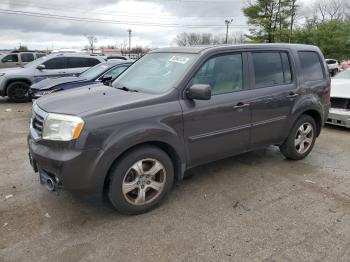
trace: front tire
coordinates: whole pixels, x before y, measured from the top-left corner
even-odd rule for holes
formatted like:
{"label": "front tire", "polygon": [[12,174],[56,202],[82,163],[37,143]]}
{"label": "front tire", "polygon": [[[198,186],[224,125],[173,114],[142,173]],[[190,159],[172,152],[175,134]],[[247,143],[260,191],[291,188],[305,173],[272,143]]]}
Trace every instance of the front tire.
{"label": "front tire", "polygon": [[174,170],[172,162],[168,155],[162,150],[156,147],[150,146],[144,146],[135,149],[127,153],[119,160],[115,164],[110,173],[110,180],[108,190],[108,197],[115,209],[122,213],[135,215],[146,212],[156,207],[164,198],[171,188],[174,180]]}
{"label": "front tire", "polygon": [[29,88],[30,88],[28,84],[24,82],[17,81],[10,84],[9,85],[7,89],[7,95],[10,101],[12,101],[18,103],[28,102],[30,100],[29,97],[29,92],[28,94]]}
{"label": "front tire", "polygon": [[283,155],[288,159],[296,160],[300,160],[306,157],[312,150],[314,146],[316,138],[317,133],[317,129],[315,121],[311,116],[307,115],[302,115],[295,123],[288,137],[284,143],[280,146],[280,150]]}

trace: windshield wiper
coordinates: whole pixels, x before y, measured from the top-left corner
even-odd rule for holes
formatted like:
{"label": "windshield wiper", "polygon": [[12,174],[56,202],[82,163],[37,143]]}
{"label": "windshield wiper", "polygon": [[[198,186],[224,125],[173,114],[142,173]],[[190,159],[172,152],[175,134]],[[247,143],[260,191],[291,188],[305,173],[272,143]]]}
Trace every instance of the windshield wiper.
{"label": "windshield wiper", "polygon": [[138,90],[134,90],[126,87],[125,86],[123,87],[118,87],[117,89],[129,92],[138,92]]}

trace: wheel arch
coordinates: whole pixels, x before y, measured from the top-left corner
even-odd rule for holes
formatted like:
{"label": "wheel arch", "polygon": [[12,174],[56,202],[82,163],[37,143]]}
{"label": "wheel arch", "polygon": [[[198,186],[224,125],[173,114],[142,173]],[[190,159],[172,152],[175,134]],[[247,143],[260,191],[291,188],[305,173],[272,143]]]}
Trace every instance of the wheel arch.
{"label": "wheel arch", "polygon": [[104,196],[107,191],[110,180],[111,171],[115,164],[124,156],[129,152],[138,148],[146,146],[151,146],[156,147],[162,150],[168,155],[171,160],[173,164],[174,168],[175,179],[180,180],[182,180],[184,175],[185,167],[184,161],[181,159],[180,155],[174,147],[168,143],[167,143],[163,141],[156,140],[152,140],[150,141],[142,142],[131,146],[126,149],[117,156],[114,159],[110,165],[106,174],[104,178],[103,188],[103,192]]}
{"label": "wheel arch", "polygon": [[4,94],[7,95],[7,92],[9,85],[15,82],[23,82],[29,85],[30,87],[32,83],[29,79],[25,78],[15,78],[13,79],[8,79],[6,82],[5,87]]}
{"label": "wheel arch", "polygon": [[315,121],[317,130],[317,137],[319,136],[322,128],[322,118],[321,113],[316,110],[312,109],[310,109],[305,111],[301,114],[300,114],[298,118],[302,115],[308,115],[312,117]]}

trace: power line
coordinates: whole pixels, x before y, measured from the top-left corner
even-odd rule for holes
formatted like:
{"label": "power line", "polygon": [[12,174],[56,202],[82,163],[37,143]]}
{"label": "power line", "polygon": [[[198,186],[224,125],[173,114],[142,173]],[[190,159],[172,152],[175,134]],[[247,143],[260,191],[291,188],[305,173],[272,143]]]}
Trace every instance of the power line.
{"label": "power line", "polygon": [[[156,18],[154,14],[146,13],[138,13],[122,12],[118,11],[116,12],[98,11],[94,10],[92,13],[91,9],[83,9],[65,5],[65,6],[54,4],[50,4],[50,7],[47,6],[40,3],[31,1],[20,0],[16,2],[18,3],[11,3],[11,5],[23,7],[23,4],[27,4],[26,8],[27,7],[32,7],[37,8],[57,11],[57,9],[67,12],[74,13],[84,13],[82,14],[90,13],[99,14],[118,17],[119,16],[125,17],[146,18],[169,19],[173,19],[178,18],[175,16],[168,16],[160,15],[159,17],[158,13]],[[187,16],[183,18],[218,18],[224,18],[227,16]],[[207,1],[209,2],[207,3],[213,3],[211,2]],[[198,1],[193,1],[196,2],[200,2]]]}
{"label": "power line", "polygon": [[[195,28],[214,28],[221,27],[221,25],[207,24],[200,25],[180,24],[174,24],[150,23],[130,21],[114,20],[100,19],[86,18],[73,16],[59,15],[45,13],[14,10],[8,9],[0,9],[0,14],[14,15],[21,16],[28,16],[33,17],[53,19],[60,20],[66,20],[80,22],[100,23],[109,24],[127,25],[144,26],[169,27]],[[240,28],[247,27],[247,25],[232,25],[232,27],[236,27]]]}

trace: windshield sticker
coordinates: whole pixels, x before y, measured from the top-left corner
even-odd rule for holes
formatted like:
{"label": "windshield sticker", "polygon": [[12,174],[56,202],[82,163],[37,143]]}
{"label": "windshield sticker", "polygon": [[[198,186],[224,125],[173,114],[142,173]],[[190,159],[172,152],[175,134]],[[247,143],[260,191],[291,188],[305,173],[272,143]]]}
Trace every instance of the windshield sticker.
{"label": "windshield sticker", "polygon": [[174,56],[168,61],[171,62],[183,64],[186,64],[190,59],[191,58],[180,56]]}

